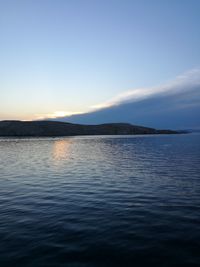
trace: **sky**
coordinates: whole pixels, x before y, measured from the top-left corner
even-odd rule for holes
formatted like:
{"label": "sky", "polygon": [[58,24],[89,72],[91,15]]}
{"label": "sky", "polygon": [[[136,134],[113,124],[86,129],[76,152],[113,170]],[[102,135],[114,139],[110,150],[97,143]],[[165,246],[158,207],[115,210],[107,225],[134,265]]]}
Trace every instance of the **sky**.
{"label": "sky", "polygon": [[95,108],[101,108],[112,100],[137,90],[138,95],[145,94],[143,88],[151,88],[156,91],[160,86],[176,79],[185,73],[189,73],[200,69],[200,0],[194,0],[120,0],[0,0],[0,120],[11,119],[29,120],[67,115],[87,112]]}

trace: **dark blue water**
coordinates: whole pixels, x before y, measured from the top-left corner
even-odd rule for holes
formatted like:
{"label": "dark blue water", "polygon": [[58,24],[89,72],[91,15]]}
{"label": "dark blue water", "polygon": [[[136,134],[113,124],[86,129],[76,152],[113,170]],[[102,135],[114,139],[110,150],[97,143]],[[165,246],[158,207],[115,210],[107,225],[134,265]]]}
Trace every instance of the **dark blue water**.
{"label": "dark blue water", "polygon": [[105,266],[200,266],[200,135],[187,135],[116,137],[83,137],[47,139],[0,139],[0,266],[38,266],[86,266],[90,267]]}

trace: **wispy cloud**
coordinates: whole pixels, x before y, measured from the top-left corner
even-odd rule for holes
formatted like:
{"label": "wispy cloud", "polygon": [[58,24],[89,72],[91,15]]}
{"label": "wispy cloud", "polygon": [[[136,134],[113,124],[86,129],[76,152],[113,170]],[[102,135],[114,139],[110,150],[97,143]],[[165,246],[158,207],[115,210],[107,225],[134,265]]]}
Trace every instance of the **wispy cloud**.
{"label": "wispy cloud", "polygon": [[200,69],[196,68],[184,73],[183,74],[178,76],[173,80],[166,83],[160,86],[147,88],[138,88],[124,92],[109,100],[91,107],[92,110],[96,110],[110,107],[124,103],[129,102],[135,102],[151,97],[155,95],[166,94],[166,95],[180,93],[178,92],[183,92],[183,93],[191,90],[199,86],[199,92],[200,90]]}

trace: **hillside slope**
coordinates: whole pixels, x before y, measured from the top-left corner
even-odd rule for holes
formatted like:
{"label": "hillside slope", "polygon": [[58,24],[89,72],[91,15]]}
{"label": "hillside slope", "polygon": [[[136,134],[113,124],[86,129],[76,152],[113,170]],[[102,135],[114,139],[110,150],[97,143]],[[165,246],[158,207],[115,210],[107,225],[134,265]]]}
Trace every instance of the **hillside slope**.
{"label": "hillside slope", "polygon": [[133,125],[125,123],[114,123],[95,125],[84,125],[68,123],[61,122],[47,121],[0,121],[0,136],[44,136],[63,136],[86,135],[127,135],[132,134],[130,135],[139,134],[170,134],[177,133],[176,131],[164,130],[156,130],[156,129]]}

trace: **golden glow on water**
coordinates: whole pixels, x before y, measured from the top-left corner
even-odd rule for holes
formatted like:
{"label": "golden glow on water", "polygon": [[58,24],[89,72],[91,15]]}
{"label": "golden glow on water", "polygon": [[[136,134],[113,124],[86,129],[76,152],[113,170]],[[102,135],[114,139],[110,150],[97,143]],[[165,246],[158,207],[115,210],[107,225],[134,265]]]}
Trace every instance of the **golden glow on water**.
{"label": "golden glow on water", "polygon": [[59,162],[63,160],[66,160],[70,158],[71,154],[71,146],[73,142],[71,138],[70,139],[66,138],[67,139],[57,140],[55,141],[53,147],[53,157],[54,161]]}

